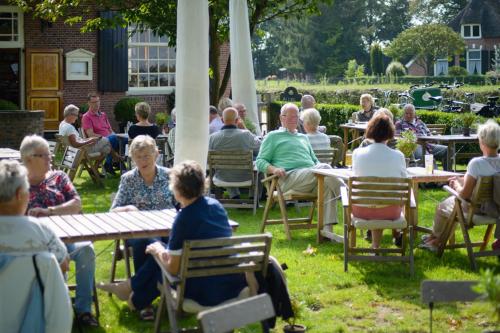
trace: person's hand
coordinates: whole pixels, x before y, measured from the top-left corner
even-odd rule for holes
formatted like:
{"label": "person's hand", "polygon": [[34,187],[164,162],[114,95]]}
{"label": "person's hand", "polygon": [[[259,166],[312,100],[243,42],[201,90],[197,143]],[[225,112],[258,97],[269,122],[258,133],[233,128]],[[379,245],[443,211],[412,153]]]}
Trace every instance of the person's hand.
{"label": "person's hand", "polygon": [[162,253],[165,252],[165,249],[161,242],[155,242],[149,245],[148,245],[145,252],[154,256],[158,256]]}
{"label": "person's hand", "polygon": [[236,126],[240,129],[246,129],[246,127],[242,119],[241,118],[237,118],[236,122]]}
{"label": "person's hand", "polygon": [[126,212],[135,211],[139,211],[139,210],[136,206],[132,205],[129,205],[125,206],[117,207],[111,210],[113,212]]}
{"label": "person's hand", "polygon": [[461,178],[457,177],[453,177],[449,179],[449,186],[453,189],[457,191],[463,184],[462,185],[463,181]]}
{"label": "person's hand", "polygon": [[29,209],[27,214],[30,216],[39,217],[43,217],[51,215],[48,209],[49,208],[43,208],[37,207],[35,208],[31,208],[30,211]]}
{"label": "person's hand", "polygon": [[69,265],[70,265],[69,261],[69,257],[66,257],[60,264],[60,268],[63,274],[68,271],[69,271]]}
{"label": "person's hand", "polygon": [[286,172],[285,169],[281,168],[274,168],[272,172],[274,176],[275,175],[279,177],[282,177],[286,176]]}

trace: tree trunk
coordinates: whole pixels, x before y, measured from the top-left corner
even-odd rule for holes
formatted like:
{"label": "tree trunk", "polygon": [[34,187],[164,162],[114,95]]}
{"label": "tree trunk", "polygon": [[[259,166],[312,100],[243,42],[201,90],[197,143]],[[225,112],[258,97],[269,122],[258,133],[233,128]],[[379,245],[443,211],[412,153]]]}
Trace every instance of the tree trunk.
{"label": "tree trunk", "polygon": [[218,24],[217,20],[214,20],[214,16],[211,9],[209,9],[210,13],[209,15],[210,19],[209,24],[209,65],[212,72],[212,78],[210,86],[210,104],[216,106],[217,106],[219,98],[220,84],[220,67],[219,63],[220,49],[221,44],[217,32],[217,28]]}

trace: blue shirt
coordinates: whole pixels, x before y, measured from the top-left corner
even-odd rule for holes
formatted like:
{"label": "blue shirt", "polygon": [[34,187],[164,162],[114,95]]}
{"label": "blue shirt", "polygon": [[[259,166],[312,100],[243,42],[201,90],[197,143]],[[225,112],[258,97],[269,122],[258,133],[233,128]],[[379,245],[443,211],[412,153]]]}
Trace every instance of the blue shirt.
{"label": "blue shirt", "polygon": [[[185,240],[195,240],[216,238],[223,237],[230,237],[232,233],[226,212],[222,206],[217,200],[207,197],[200,197],[194,202],[181,210],[176,217],[170,235],[170,239],[168,245],[168,253],[175,255],[181,255],[183,244]],[[239,293],[246,285],[244,275],[240,274],[232,274],[228,275],[192,278],[187,279],[185,290],[185,298],[192,299],[205,306],[211,306],[219,304],[229,299],[237,297]]]}

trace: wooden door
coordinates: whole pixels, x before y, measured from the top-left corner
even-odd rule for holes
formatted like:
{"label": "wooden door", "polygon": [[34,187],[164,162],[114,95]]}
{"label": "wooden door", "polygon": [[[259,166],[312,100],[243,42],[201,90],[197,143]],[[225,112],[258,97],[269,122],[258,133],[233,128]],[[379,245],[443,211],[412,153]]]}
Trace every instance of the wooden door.
{"label": "wooden door", "polygon": [[27,101],[26,105],[28,110],[45,110],[45,116],[44,126],[45,130],[57,130],[62,117],[63,93],[62,95],[63,83],[62,76],[63,71],[62,62],[62,49],[27,49],[26,54],[26,95]]}

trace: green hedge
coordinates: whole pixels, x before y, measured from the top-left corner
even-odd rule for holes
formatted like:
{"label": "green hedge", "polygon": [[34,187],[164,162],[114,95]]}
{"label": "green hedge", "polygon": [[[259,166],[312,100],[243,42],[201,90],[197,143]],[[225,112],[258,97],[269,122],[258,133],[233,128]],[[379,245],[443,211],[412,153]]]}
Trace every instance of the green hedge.
{"label": "green hedge", "polygon": [[379,77],[373,76],[367,76],[349,79],[350,83],[374,84],[391,83],[412,85],[429,83],[433,81],[441,83],[451,84],[455,82],[460,82],[471,85],[483,85],[498,84],[497,79],[483,75],[468,75],[464,76],[406,76],[392,77],[390,78],[386,76]]}

